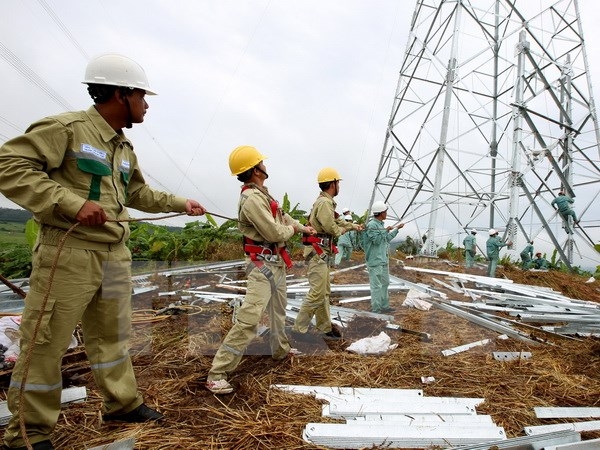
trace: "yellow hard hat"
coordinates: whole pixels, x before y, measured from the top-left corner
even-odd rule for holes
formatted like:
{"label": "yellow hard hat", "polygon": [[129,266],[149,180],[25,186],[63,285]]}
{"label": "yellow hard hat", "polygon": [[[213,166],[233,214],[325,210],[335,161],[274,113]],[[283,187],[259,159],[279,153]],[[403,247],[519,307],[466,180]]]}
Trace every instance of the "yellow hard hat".
{"label": "yellow hard hat", "polygon": [[321,169],[318,174],[318,183],[320,183],[332,181],[337,181],[341,180],[341,178],[338,172],[334,169],[330,167],[326,167],[326,168]]}
{"label": "yellow hard hat", "polygon": [[252,168],[268,157],[261,154],[255,147],[244,145],[236,147],[230,154],[229,159],[229,165],[232,175],[238,175]]}

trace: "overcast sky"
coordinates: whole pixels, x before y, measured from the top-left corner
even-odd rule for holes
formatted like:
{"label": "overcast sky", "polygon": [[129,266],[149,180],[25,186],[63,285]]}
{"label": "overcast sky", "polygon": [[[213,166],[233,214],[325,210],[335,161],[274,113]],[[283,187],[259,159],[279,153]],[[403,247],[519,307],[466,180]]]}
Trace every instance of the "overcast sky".
{"label": "overcast sky", "polygon": [[[318,193],[316,174],[324,166],[334,166],[343,177],[341,192],[337,199],[339,210],[346,205],[361,215],[368,207],[411,22],[415,0],[194,0],[185,1],[149,0],[22,0],[0,2],[0,16],[4,18],[0,33],[0,76],[3,82],[0,109],[0,143],[24,131],[29,124],[39,118],[71,109],[87,109],[92,102],[81,82],[88,59],[103,52],[118,52],[131,57],[145,68],[151,87],[160,95],[147,98],[150,107],[144,123],[128,130],[148,181],[154,187],[198,200],[211,212],[231,217],[235,215],[240,183],[230,175],[227,162],[230,151],[240,144],[254,145],[269,158],[265,161],[270,177],[267,184],[277,199],[288,193],[293,203],[308,211]],[[600,55],[597,50],[600,9],[593,0],[579,0],[591,72],[596,91],[600,93]],[[2,197],[0,206],[15,206]],[[180,226],[187,218],[169,221]],[[538,2],[546,9],[549,1]]]}

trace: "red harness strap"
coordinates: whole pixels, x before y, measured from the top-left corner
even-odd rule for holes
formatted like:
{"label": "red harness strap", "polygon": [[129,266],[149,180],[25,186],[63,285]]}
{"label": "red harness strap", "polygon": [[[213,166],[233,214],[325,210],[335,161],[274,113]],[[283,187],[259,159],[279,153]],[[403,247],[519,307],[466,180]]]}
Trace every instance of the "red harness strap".
{"label": "red harness strap", "polygon": [[[244,237],[244,252],[249,255],[251,260],[260,268],[263,264],[263,260],[267,259],[272,256],[279,255],[284,262],[287,268],[290,269],[293,265],[290,255],[285,246],[279,247],[272,243],[259,243],[245,236]],[[277,213],[279,209],[279,205],[277,201],[270,199],[270,207],[273,218],[277,218]],[[242,192],[252,187],[245,185],[242,188]]]}
{"label": "red harness strap", "polygon": [[323,258],[328,255],[324,254],[323,248],[327,248],[331,250],[331,252],[335,254],[338,253],[338,249],[333,243],[333,238],[331,237],[315,236],[304,234],[302,238],[303,245],[311,245],[316,253],[319,257]]}
{"label": "red harness strap", "polygon": [[249,238],[244,236],[244,252],[249,255],[251,260],[258,266],[262,265],[264,260],[268,261],[271,256],[279,256],[284,262],[287,268],[290,269],[293,265],[290,255],[285,246],[281,247],[277,247],[276,244],[258,243]]}

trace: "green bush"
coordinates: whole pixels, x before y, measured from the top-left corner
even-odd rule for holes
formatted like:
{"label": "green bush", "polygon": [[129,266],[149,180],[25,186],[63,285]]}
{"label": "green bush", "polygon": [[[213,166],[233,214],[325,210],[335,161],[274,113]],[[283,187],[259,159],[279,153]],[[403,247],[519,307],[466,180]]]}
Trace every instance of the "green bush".
{"label": "green bush", "polygon": [[31,270],[31,258],[32,252],[27,244],[5,244],[0,251],[0,272],[6,279],[17,278],[25,278],[30,276]]}

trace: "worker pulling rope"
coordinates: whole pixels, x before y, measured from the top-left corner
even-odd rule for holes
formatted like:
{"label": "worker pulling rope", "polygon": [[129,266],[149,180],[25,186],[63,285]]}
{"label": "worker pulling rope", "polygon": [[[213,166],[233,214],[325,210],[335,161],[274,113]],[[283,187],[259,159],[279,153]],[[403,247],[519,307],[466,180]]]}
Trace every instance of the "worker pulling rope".
{"label": "worker pulling rope", "polygon": [[[48,300],[52,287],[55,272],[58,265],[58,260],[63,248],[64,244],[68,237],[72,232],[80,223],[76,222],[66,231],[58,243],[56,253],[50,271],[47,288],[42,300],[40,308],[40,313],[37,319],[31,338],[31,345],[28,346],[24,361],[23,373],[19,389],[19,413],[21,433],[28,449],[33,449],[28,439],[24,420],[24,416],[22,412],[25,388],[31,360],[35,346],[36,340]],[[107,222],[132,222],[160,220],[186,215],[188,213],[178,213],[158,217],[139,219],[130,219],[120,220],[108,219]],[[223,217],[215,214],[211,214],[219,217]]]}

